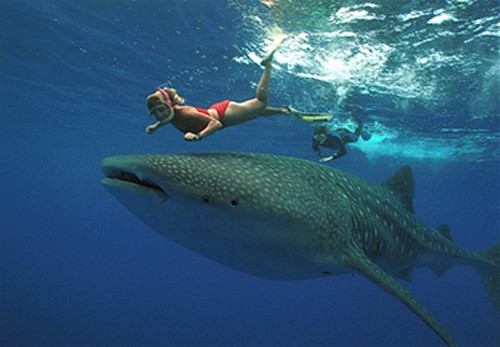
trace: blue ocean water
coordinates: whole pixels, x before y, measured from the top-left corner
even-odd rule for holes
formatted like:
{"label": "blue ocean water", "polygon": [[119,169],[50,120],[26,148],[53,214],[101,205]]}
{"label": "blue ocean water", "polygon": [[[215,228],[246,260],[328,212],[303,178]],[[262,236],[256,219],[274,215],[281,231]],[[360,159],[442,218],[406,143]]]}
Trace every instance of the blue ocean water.
{"label": "blue ocean water", "polygon": [[[352,102],[365,108],[363,119],[373,139],[350,146],[346,157],[328,164],[379,184],[404,164],[412,165],[416,182],[415,207],[417,217],[430,226],[449,223],[455,243],[478,252],[500,241],[499,127],[498,2],[477,0],[364,2],[360,1],[263,1],[211,0],[127,1],[60,1],[0,0],[0,84],[1,136],[0,345],[99,345],[386,346],[440,346],[441,340],[403,305],[361,276],[341,276],[327,279],[292,282],[272,282],[236,272],[177,246],[136,219],[101,186],[100,160],[109,155],[139,153],[174,153],[212,151],[247,151],[287,155],[317,161],[310,147],[313,126],[285,116],[263,118],[223,130],[198,143],[186,143],[178,131],[166,126],[152,136],[143,131],[148,122],[144,98],[158,85],[168,80],[190,103],[203,108],[222,99],[244,100],[253,97],[261,69],[258,62],[280,30],[291,35],[275,55],[270,103],[336,114],[333,124],[350,124],[342,106]],[[499,317],[473,268],[455,267],[440,279],[427,269],[415,270],[413,284],[404,284],[445,327],[461,346],[491,346],[500,344]]]}

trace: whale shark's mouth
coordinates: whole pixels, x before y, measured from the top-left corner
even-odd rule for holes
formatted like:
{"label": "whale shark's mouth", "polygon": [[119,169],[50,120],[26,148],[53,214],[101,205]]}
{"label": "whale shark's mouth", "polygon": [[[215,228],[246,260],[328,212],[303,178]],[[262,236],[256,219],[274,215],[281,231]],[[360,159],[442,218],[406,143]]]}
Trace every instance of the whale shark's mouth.
{"label": "whale shark's mouth", "polygon": [[133,173],[125,171],[119,171],[119,172],[112,176],[106,176],[109,178],[127,182],[131,183],[147,188],[159,191],[165,193],[163,189],[159,186],[150,180],[146,179],[142,179]]}
{"label": "whale shark's mouth", "polygon": [[116,186],[120,186],[126,188],[132,188],[136,190],[148,191],[156,193],[160,195],[165,199],[170,198],[166,191],[152,180],[147,178],[142,177],[132,172],[121,169],[111,168],[103,168],[106,177],[103,181],[104,184]]}

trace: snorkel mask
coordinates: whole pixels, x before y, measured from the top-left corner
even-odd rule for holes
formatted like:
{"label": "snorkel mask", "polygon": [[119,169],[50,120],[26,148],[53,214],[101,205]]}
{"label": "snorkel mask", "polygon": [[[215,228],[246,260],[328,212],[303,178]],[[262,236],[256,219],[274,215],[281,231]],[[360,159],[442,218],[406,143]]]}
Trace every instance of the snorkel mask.
{"label": "snorkel mask", "polygon": [[313,139],[321,144],[323,144],[326,140],[327,139],[327,135],[323,133],[319,133],[321,134],[315,134],[313,137]]}
{"label": "snorkel mask", "polygon": [[167,92],[159,87],[155,89],[165,97],[166,103],[162,103],[153,108],[149,111],[148,116],[157,120],[163,124],[167,124],[167,123],[171,122],[175,114],[170,98]]}

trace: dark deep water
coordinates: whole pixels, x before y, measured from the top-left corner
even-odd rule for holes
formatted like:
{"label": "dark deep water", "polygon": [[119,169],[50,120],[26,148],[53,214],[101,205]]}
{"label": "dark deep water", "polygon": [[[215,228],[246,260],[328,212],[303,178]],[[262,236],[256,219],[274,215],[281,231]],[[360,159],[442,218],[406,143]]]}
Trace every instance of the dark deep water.
{"label": "dark deep water", "polygon": [[[177,246],[136,219],[101,186],[100,159],[114,154],[214,151],[244,151],[272,153],[317,160],[310,148],[312,126],[284,116],[260,119],[221,131],[200,143],[185,143],[177,130],[167,126],[151,137],[143,131],[148,121],[143,97],[167,80],[191,103],[203,107],[224,98],[242,100],[252,97],[261,70],[257,62],[271,42],[273,23],[293,35],[276,54],[273,74],[271,104],[336,113],[335,125],[346,121],[342,105],[351,102],[365,107],[364,124],[374,137],[349,148],[347,156],[329,164],[375,183],[385,180],[402,165],[412,165],[416,182],[415,207],[417,217],[431,227],[448,222],[457,244],[478,252],[500,241],[499,128],[498,2],[492,1],[387,1],[377,4],[358,1],[277,1],[272,10],[256,1],[219,0],[123,1],[24,1],[0,0],[0,94],[2,157],[0,188],[1,219],[0,260],[0,345],[232,345],[441,346],[441,341],[409,310],[363,277],[340,276],[328,279],[293,282],[273,282],[238,273]],[[408,288],[462,346],[491,346],[500,344],[499,316],[487,296],[477,273],[470,267],[455,267],[440,279],[427,269],[416,270]]]}

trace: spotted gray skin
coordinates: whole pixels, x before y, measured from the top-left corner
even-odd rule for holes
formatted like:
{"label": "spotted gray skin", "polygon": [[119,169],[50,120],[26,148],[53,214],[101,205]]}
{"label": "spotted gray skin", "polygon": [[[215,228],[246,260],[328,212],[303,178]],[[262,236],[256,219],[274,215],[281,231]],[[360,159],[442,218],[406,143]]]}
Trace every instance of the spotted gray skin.
{"label": "spotted gray skin", "polygon": [[462,264],[474,266],[481,274],[486,287],[495,304],[499,309],[500,244],[483,253],[471,253],[452,242],[447,225],[432,230],[419,222],[413,215],[413,181],[411,169],[405,166],[386,182],[380,185],[372,185],[345,172],[300,159],[249,153],[200,153],[180,155],[140,155],[109,157],[100,164],[106,177],[102,182],[116,198],[147,224],[176,243],[234,269],[260,277],[277,280],[295,280],[341,274],[358,271],[398,299],[415,313],[449,345],[454,345],[453,339],[430,314],[394,277],[410,280],[413,268],[427,266],[440,276],[451,266]]}

